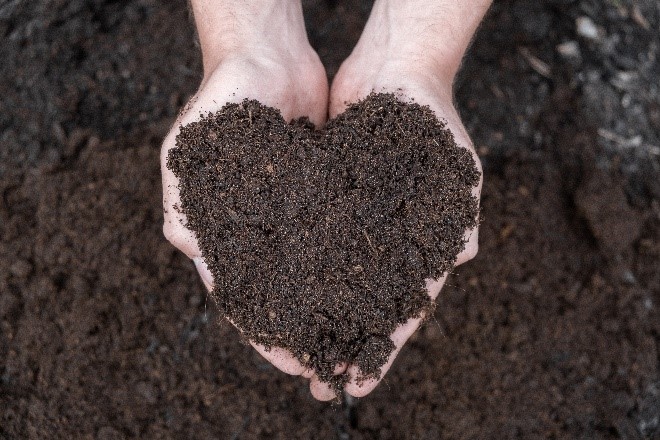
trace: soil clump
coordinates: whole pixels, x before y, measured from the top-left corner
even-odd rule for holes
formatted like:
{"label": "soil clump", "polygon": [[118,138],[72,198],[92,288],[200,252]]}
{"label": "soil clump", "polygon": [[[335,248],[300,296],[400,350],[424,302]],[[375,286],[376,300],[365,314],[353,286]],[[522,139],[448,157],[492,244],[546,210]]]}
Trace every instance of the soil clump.
{"label": "soil clump", "polygon": [[186,215],[188,228],[195,232],[204,258],[215,279],[212,293],[222,312],[252,341],[271,347],[287,348],[303,365],[313,368],[321,379],[339,390],[349,377],[332,375],[336,364],[342,362],[357,365],[362,375],[357,379],[376,378],[395,346],[389,337],[397,326],[431,308],[424,279],[439,277],[451,269],[465,245],[465,231],[476,227],[478,201],[471,193],[481,177],[470,151],[455,144],[453,135],[428,107],[401,101],[394,94],[371,94],[317,131],[305,118],[287,123],[278,111],[253,100],[227,104],[220,110],[182,128],[166,163],[179,179],[182,204],[178,208]]}

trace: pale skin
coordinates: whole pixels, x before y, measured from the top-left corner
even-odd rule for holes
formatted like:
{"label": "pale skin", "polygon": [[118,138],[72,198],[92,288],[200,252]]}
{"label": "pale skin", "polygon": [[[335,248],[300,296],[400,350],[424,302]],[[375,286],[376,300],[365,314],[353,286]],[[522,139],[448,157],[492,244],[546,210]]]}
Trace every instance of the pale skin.
{"label": "pale skin", "polygon": [[[343,63],[330,89],[323,65],[307,40],[300,0],[223,1],[213,0],[190,0],[202,50],[204,76],[199,89],[181,113],[164,141],[161,153],[165,218],[164,233],[168,240],[192,259],[207,289],[212,290],[213,278],[204,263],[194,234],[184,227],[185,217],[174,208],[180,201],[177,179],[165,164],[169,149],[174,147],[179,127],[198,119],[200,115],[217,110],[228,102],[240,102],[245,98],[256,99],[266,105],[278,108],[286,120],[307,115],[316,126],[322,127],[327,119],[341,113],[346,105],[366,97],[371,91],[392,92],[430,107],[454,133],[457,144],[469,150],[480,167],[473,145],[453,104],[453,81],[471,39],[492,0],[376,0],[362,35],[351,55]],[[350,378],[344,390],[354,397],[362,397],[370,393],[384,377],[404,344],[420,325],[422,318],[416,318],[398,327],[391,336],[396,348],[383,368],[381,379],[357,382],[358,371],[354,365],[338,364],[335,373],[348,373]],[[259,353],[281,371],[310,379],[310,392],[318,400],[330,400],[336,397],[327,385],[319,381],[314,371],[305,367],[283,348],[269,349],[252,344]],[[466,231],[466,249],[457,257],[457,266],[475,257],[478,247],[478,229]],[[438,296],[446,279],[446,275],[438,280],[423,280],[432,299]],[[481,181],[473,192],[478,199],[481,191]]]}

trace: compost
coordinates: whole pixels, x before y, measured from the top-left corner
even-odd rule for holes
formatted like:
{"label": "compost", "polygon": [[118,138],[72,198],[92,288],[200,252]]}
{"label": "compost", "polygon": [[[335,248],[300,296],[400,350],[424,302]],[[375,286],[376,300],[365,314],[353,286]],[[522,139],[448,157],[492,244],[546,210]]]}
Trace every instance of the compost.
{"label": "compost", "polygon": [[182,127],[166,163],[179,179],[182,212],[186,217],[186,226],[194,231],[206,262],[214,277],[213,295],[223,312],[249,339],[267,347],[278,346],[290,350],[301,363],[315,370],[318,377],[339,389],[348,377],[332,375],[336,365],[343,362],[359,366],[359,380],[380,377],[380,369],[394,348],[390,335],[397,326],[429,309],[431,303],[424,280],[438,278],[450,270],[466,243],[465,233],[476,226],[478,200],[471,193],[481,177],[469,149],[457,146],[452,134],[428,107],[406,102],[393,94],[373,93],[332,120],[320,132],[305,120],[285,122],[279,111],[252,100],[226,105],[215,113]]}
{"label": "compost", "polygon": [[[164,239],[159,149],[180,108],[200,83],[202,66],[184,1],[37,0],[1,2],[0,12],[0,198],[0,439],[129,439],[133,438],[248,439],[256,438],[303,439],[657,438],[660,432],[660,381],[658,355],[660,328],[660,178],[657,155],[641,155],[646,145],[660,145],[660,109],[657,83],[660,54],[657,1],[605,2],[596,0],[496,1],[476,36],[456,85],[456,103],[484,167],[478,256],[453,270],[425,323],[409,340],[380,384],[370,395],[345,408],[313,400],[306,380],[282,374],[240,339],[209,299],[189,259]],[[372,3],[360,0],[305,0],[309,37],[332,77],[358,40]],[[603,30],[600,44],[576,35],[575,19],[586,14]],[[601,129],[618,132],[626,140],[642,135],[641,144],[620,145]],[[521,47],[551,68],[539,74],[522,54]],[[557,46],[574,42],[579,56],[564,59]]]}

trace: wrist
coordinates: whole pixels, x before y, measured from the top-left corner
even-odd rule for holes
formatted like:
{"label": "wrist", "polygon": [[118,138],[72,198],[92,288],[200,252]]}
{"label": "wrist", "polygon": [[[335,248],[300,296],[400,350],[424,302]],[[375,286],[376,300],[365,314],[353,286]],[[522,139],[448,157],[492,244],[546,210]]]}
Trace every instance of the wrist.
{"label": "wrist", "polygon": [[480,23],[493,0],[470,0],[463,2],[452,0],[376,0],[371,16],[376,18],[376,22],[367,24],[381,29],[380,34],[383,40],[378,43],[394,56],[404,56],[408,59],[416,59],[422,69],[434,72],[441,77],[441,81],[451,86],[461,64],[464,55]]}
{"label": "wrist", "polygon": [[257,2],[234,0],[219,1],[215,0],[190,0],[200,43],[205,77],[212,73],[224,58],[238,52],[249,53],[260,50],[266,46],[271,47],[276,44],[293,45],[300,40],[301,35],[307,40],[300,0],[265,0]]}

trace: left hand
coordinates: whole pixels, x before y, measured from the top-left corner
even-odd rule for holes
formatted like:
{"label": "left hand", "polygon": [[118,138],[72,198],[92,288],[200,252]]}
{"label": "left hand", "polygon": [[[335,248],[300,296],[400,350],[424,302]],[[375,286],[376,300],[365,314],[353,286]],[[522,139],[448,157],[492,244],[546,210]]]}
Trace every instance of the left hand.
{"label": "left hand", "polygon": [[[371,92],[382,93],[393,93],[405,99],[414,99],[415,103],[429,106],[441,120],[446,121],[447,128],[454,134],[457,145],[470,151],[480,172],[482,168],[472,143],[452,101],[452,84],[457,67],[433,65],[433,58],[427,53],[416,53],[412,50],[402,50],[402,46],[391,35],[386,44],[379,44],[379,38],[373,34],[383,32],[383,27],[378,25],[379,6],[388,1],[383,0],[376,4],[360,41],[351,55],[342,65],[333,82],[330,94],[330,118],[334,117],[342,112],[348,103],[353,103],[365,98]],[[410,320],[396,329],[391,337],[396,347],[381,370],[381,375],[378,380],[372,379],[358,383],[357,379],[359,371],[356,365],[349,365],[347,369],[350,379],[345,388],[346,392],[355,397],[362,397],[373,391],[390,367],[401,349],[408,339],[421,324],[423,317]],[[465,232],[466,243],[465,248],[457,257],[456,266],[460,265],[473,258],[478,252],[478,227]],[[440,279],[426,279],[427,292],[433,301],[437,298],[449,274],[444,274]],[[315,397],[320,400],[330,400],[335,396],[327,387],[317,386],[312,388]],[[482,178],[477,186],[473,190],[473,194],[479,201],[482,185]],[[398,50],[402,54],[393,56]]]}

